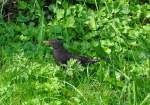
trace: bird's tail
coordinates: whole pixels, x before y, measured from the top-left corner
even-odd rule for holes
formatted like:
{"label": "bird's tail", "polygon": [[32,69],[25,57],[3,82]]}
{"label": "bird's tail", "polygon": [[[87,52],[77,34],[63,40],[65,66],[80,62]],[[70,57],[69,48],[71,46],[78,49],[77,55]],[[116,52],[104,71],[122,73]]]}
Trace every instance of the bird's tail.
{"label": "bird's tail", "polygon": [[111,62],[111,58],[98,58],[93,61],[98,62],[103,61],[107,62]]}

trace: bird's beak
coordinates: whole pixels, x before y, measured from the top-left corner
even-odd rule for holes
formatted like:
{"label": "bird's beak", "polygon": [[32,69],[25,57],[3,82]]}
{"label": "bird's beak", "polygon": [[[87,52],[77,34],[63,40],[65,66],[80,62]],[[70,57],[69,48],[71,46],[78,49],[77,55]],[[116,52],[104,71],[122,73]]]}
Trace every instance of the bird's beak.
{"label": "bird's beak", "polygon": [[42,42],[46,45],[50,45],[53,44],[49,41],[44,41]]}

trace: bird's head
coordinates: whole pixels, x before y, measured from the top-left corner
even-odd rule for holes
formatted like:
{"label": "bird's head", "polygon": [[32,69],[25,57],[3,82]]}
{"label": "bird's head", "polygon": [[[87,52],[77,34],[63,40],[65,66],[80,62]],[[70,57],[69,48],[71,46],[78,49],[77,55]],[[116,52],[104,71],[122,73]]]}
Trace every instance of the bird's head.
{"label": "bird's head", "polygon": [[43,41],[43,43],[49,46],[49,45],[56,49],[59,48],[63,47],[63,42],[59,40],[55,40],[57,39],[53,40]]}

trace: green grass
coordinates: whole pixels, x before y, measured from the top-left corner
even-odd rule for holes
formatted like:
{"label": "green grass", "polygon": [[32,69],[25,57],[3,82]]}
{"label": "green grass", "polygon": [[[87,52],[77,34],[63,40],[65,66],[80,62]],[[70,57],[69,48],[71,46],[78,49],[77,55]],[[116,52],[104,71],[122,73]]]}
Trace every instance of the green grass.
{"label": "green grass", "polygon": [[[0,17],[0,105],[149,105],[150,103],[150,47],[150,37],[149,12],[150,4],[146,3],[131,1],[130,3],[126,0],[118,0],[114,1],[110,0],[100,1],[99,0],[87,1],[82,0],[78,3],[72,4],[67,1],[59,1],[51,3],[48,7],[48,14],[43,8],[43,2],[39,0],[32,0],[29,2],[23,0],[16,4],[19,12],[14,19],[7,21],[5,17]],[[52,48],[45,46],[41,43],[43,40],[54,39],[56,38],[63,39],[66,48],[75,53],[79,53],[83,55],[100,58],[101,57],[110,57],[112,62],[99,62],[95,64],[84,67],[76,60],[70,60],[65,68],[57,65],[54,60],[52,54]],[[86,5],[88,4],[95,5],[94,10]],[[1,12],[6,8],[1,8]]]}

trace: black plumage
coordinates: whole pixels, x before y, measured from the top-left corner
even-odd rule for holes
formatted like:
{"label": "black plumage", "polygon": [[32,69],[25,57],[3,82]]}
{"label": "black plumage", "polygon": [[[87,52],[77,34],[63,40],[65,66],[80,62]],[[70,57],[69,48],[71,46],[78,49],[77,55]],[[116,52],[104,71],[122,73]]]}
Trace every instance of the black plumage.
{"label": "black plumage", "polygon": [[91,58],[79,55],[74,54],[68,51],[64,48],[63,43],[59,40],[51,40],[47,41],[43,41],[44,44],[49,45],[53,47],[53,53],[54,57],[57,62],[57,63],[62,64],[67,64],[67,61],[71,59],[76,59],[83,65],[92,64],[97,62],[101,60],[100,59],[96,59],[96,60]]}

